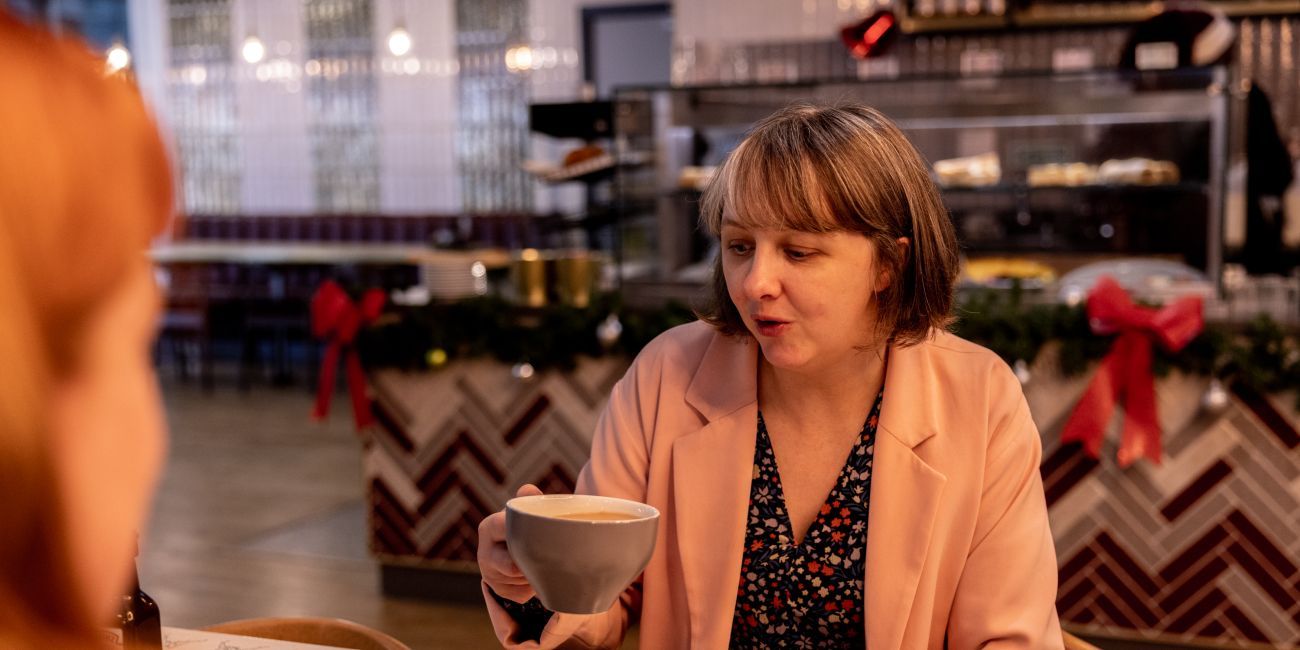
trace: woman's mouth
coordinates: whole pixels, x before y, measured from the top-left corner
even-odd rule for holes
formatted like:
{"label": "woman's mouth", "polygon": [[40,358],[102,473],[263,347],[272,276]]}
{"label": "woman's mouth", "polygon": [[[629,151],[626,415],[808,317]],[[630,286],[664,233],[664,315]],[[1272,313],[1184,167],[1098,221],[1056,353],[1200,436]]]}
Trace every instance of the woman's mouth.
{"label": "woman's mouth", "polygon": [[758,334],[765,337],[771,337],[778,336],[786,331],[791,324],[787,321],[768,318],[754,317],[755,326]]}

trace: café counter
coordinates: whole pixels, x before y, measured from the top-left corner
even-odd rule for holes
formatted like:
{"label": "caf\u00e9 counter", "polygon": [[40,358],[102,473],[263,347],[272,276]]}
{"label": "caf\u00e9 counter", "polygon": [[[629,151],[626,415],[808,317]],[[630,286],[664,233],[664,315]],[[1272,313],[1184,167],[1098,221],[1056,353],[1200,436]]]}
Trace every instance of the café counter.
{"label": "caf\u00e9 counter", "polygon": [[[1300,642],[1300,417],[1295,391],[1264,393],[1243,382],[1218,383],[1195,373],[1171,372],[1154,381],[1164,450],[1159,465],[1143,458],[1123,467],[1117,460],[1118,417],[1094,459],[1077,443],[1061,444],[1061,431],[1096,372],[1096,363],[1083,373],[1064,372],[1058,347],[1049,342],[1033,362],[1017,368],[1044,447],[1041,468],[1059,565],[1058,608],[1063,622],[1074,630],[1092,634],[1185,640],[1244,641],[1287,647]],[[521,365],[486,359],[455,359],[435,369],[372,367],[367,374],[375,422],[362,430],[364,473],[369,493],[371,550],[384,567],[384,588],[389,593],[446,597],[459,590],[478,598],[475,556],[479,521],[502,506],[520,484],[535,483],[545,492],[569,492],[588,454],[591,434],[611,388],[630,364],[627,354],[579,358],[572,369],[522,370]]]}

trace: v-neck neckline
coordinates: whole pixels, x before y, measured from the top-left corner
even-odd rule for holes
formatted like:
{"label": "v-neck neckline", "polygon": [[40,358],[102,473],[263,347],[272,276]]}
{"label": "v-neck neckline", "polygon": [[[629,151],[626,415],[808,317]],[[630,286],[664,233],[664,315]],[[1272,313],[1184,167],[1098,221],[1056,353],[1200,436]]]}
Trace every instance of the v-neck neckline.
{"label": "v-neck neckline", "polygon": [[[819,507],[819,515],[813,518],[799,541],[795,542],[793,525],[785,495],[784,486],[778,461],[761,410],[758,413],[760,444],[765,444],[766,452],[771,455],[773,492],[772,498],[776,499],[780,507],[777,513],[778,521],[789,533],[788,541],[781,545],[794,549],[808,548],[809,538],[821,530],[821,512],[831,507],[845,482],[846,475],[861,446],[874,439],[875,431],[870,425],[873,416],[877,416],[883,403],[883,387],[876,397],[855,441],[841,465],[835,481]],[[873,429],[868,436],[868,429]]]}

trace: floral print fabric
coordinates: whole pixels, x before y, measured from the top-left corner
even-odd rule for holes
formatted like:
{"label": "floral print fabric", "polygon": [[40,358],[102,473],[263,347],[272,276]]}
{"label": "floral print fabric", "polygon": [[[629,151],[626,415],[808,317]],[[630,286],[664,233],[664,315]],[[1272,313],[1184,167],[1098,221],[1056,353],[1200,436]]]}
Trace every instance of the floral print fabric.
{"label": "floral print fabric", "polygon": [[863,601],[864,569],[869,499],[875,435],[884,391],[878,397],[837,481],[800,544],[794,544],[781,481],[768,432],[760,411],[746,537],[730,644],[732,648],[864,648]]}

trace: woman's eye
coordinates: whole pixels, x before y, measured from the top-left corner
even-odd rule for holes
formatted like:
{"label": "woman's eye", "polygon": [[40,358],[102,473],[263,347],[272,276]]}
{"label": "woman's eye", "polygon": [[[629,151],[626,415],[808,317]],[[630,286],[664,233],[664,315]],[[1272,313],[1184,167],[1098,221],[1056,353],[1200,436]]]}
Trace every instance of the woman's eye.
{"label": "woman's eye", "polygon": [[747,254],[752,250],[752,246],[746,242],[734,241],[728,244],[728,250],[732,253],[738,255],[743,255]]}
{"label": "woman's eye", "polygon": [[811,252],[795,249],[787,249],[786,252],[787,256],[792,260],[797,261],[801,261],[809,258],[812,254]]}

